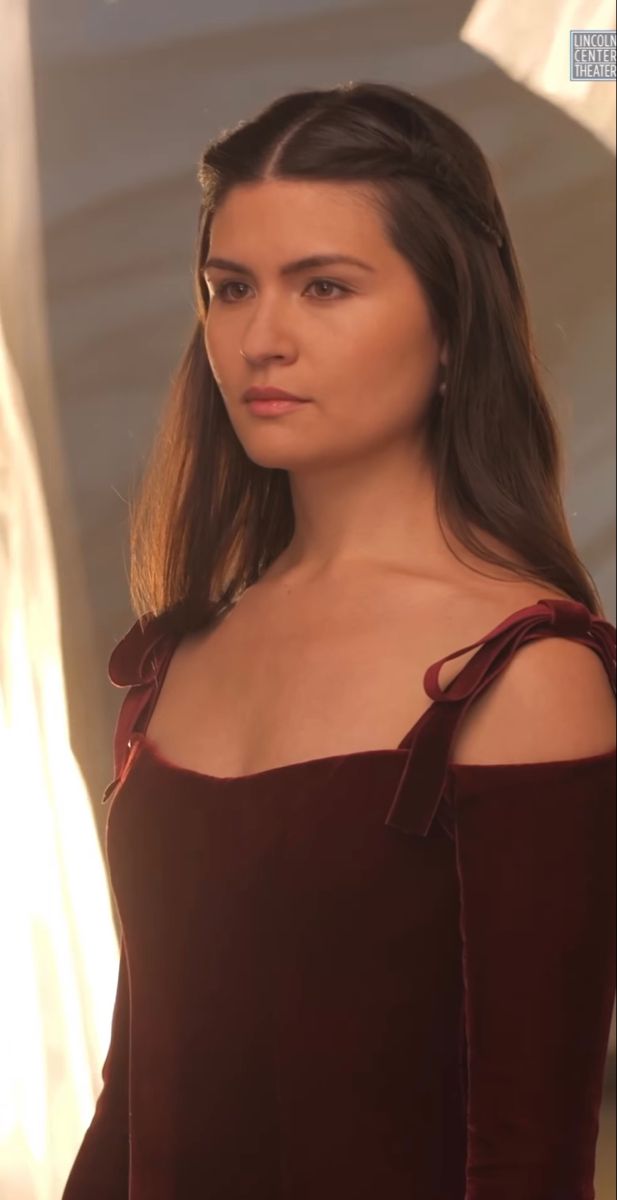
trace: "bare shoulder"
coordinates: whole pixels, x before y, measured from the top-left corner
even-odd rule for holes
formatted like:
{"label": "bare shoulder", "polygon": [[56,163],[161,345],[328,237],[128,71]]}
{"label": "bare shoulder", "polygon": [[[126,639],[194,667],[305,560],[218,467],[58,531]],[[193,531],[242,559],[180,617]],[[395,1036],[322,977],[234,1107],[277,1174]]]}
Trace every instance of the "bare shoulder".
{"label": "bare shoulder", "polygon": [[[485,764],[558,761],[604,754],[616,748],[616,718],[615,695],[604,664],[594,648],[566,638],[544,637],[520,646],[498,676],[472,703],[459,727],[452,746],[452,761],[461,764]],[[536,588],[526,601],[522,591],[511,612],[544,598],[564,598],[562,593]]]}

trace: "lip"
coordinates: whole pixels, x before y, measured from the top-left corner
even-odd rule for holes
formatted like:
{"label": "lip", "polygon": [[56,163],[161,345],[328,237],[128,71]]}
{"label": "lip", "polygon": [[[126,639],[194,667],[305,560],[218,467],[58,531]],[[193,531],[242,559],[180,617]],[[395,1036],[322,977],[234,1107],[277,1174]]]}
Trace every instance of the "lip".
{"label": "lip", "polygon": [[283,401],[291,402],[295,404],[309,402],[308,398],[298,396],[284,390],[274,387],[259,387],[253,386],[246,390],[243,396],[243,400],[248,403],[254,402]]}

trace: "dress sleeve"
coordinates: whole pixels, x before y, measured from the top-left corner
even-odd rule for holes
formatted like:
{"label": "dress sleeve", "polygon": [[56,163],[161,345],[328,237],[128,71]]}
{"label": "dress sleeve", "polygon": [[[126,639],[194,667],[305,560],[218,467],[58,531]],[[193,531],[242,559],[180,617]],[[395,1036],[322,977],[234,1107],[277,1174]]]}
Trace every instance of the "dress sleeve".
{"label": "dress sleeve", "polygon": [[[129,1194],[130,1138],[129,1072],[130,1050],[130,975],[128,954],[123,935],[121,942],[117,987],[112,1019],[109,1048],[102,1069],[102,1085],[91,1122],[85,1133],[62,1194],[62,1200],[126,1200]],[[115,646],[108,663],[108,677],[115,686],[129,689],[124,696],[117,716],[113,738],[113,779],[105,790],[103,802],[118,788],[128,770],[131,757],[131,735],[141,722],[156,694],[157,673],[161,660],[161,653],[172,635],[165,615],[145,614],[136,621]]]}
{"label": "dress sleeve", "polygon": [[[458,881],[463,984],[467,1105],[467,1167],[465,1200],[593,1200],[596,1144],[615,987],[615,752],[564,761],[477,765],[452,763],[450,756],[454,735],[468,708],[505,667],[520,646],[541,637],[565,637],[589,646],[600,658],[616,692],[616,627],[577,601],[545,598],[512,614],[481,639],[428,667],[424,688],[434,703],[408,737],[408,752],[385,823],[397,836],[428,837],[438,823],[453,840]],[[446,660],[475,649],[475,654],[444,690],[438,675]]]}
{"label": "dress sleeve", "polygon": [[559,763],[451,767],[455,846],[459,885],[467,1054],[468,1119],[467,1200],[591,1200],[604,1075],[615,990],[615,751],[597,757]]}

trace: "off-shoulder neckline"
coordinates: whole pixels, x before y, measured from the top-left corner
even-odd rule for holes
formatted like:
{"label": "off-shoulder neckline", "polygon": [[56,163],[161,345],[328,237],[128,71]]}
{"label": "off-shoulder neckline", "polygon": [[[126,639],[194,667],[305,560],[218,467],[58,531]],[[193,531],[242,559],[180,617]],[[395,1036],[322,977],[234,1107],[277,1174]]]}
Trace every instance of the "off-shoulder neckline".
{"label": "off-shoulder neckline", "polygon": [[[186,766],[168,759],[158,748],[155,742],[144,733],[136,731],[131,740],[131,762],[142,755],[157,767],[177,775],[188,776],[214,784],[241,784],[261,781],[291,772],[338,765],[344,762],[360,763],[372,759],[400,759],[409,754],[409,746],[380,747],[313,757],[281,764],[255,771],[237,775],[217,775]],[[475,776],[487,779],[494,774],[515,773],[520,777],[526,773],[570,771],[580,767],[608,765],[617,755],[617,747],[595,755],[565,759],[504,763],[447,763],[447,773],[454,778],[460,778],[462,782],[468,782]]]}

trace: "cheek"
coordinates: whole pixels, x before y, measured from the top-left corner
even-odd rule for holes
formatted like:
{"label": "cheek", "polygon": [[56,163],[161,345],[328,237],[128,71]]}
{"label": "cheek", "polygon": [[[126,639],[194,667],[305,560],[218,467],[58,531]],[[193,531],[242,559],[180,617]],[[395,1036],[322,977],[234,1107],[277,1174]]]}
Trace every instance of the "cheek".
{"label": "cheek", "polygon": [[212,316],[208,315],[204,324],[203,335],[204,346],[208,357],[212,366],[218,361],[219,355],[218,339]]}
{"label": "cheek", "polygon": [[229,349],[223,336],[215,321],[210,316],[205,323],[203,337],[203,343],[213,376],[220,390],[224,394],[226,382],[229,378],[231,365]]}
{"label": "cheek", "polygon": [[361,331],[356,327],[353,345],[344,350],[344,340],[340,342],[336,362],[336,378],[332,393],[346,399],[335,406],[356,428],[377,429],[407,428],[423,416],[432,398],[439,366],[439,346],[429,322],[421,315],[403,320],[398,315],[368,325]]}

